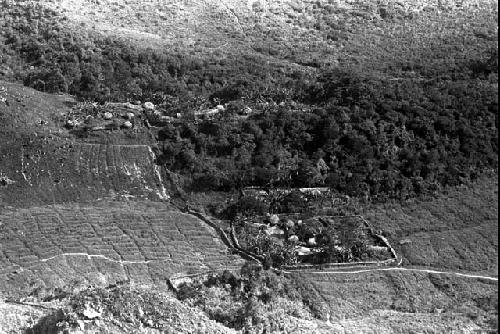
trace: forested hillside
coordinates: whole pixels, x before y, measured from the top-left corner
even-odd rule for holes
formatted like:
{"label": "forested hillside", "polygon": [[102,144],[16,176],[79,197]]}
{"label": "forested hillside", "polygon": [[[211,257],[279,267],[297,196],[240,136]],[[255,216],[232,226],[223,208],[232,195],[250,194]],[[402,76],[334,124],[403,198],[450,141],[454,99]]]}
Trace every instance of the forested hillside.
{"label": "forested hillside", "polygon": [[[40,4],[16,5],[3,0],[1,18],[2,75],[20,80],[26,85],[45,91],[70,93],[82,99],[103,102],[113,100],[151,100],[166,114],[181,113],[187,116],[198,110],[219,104],[225,105],[226,113],[217,119],[187,122],[167,126],[160,133],[164,156],[161,163],[187,177],[185,185],[196,190],[229,190],[251,185],[268,186],[328,186],[345,194],[375,198],[395,197],[403,199],[475,178],[483,169],[497,169],[498,112],[498,50],[492,17],[482,9],[444,8],[441,14],[448,23],[453,15],[464,21],[471,16],[485,20],[477,26],[469,26],[468,41],[459,36],[460,26],[445,28],[434,33],[418,24],[434,24],[436,13],[422,10],[418,14],[364,6],[356,16],[342,6],[323,8],[323,16],[316,16],[316,24],[312,27],[327,37],[324,47],[334,47],[340,38],[344,42],[335,52],[350,48],[349,58],[338,57],[340,63],[313,63],[292,67],[297,63],[278,52],[274,56],[275,65],[256,51],[240,55],[233,50],[216,54],[191,54],[182,48],[136,45],[125,40],[86,29],[76,31],[66,28],[65,18]],[[384,33],[367,32],[367,25],[386,29]],[[251,109],[252,115],[235,120],[234,115]],[[278,48],[290,42],[286,39],[272,44]],[[395,30],[396,24],[404,24],[406,31]],[[363,41],[371,55],[360,48]],[[321,5],[312,12],[321,11]]]}

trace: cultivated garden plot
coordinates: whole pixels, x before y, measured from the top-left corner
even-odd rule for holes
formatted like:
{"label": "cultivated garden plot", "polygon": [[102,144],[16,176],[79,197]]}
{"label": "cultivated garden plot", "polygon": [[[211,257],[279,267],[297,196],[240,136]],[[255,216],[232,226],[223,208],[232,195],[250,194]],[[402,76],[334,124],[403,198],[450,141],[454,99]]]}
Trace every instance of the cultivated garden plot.
{"label": "cultivated garden plot", "polygon": [[138,203],[102,203],[94,206],[76,205],[61,205],[21,209],[5,212],[0,215],[0,257],[1,279],[0,290],[2,294],[15,294],[21,291],[31,290],[36,287],[61,287],[73,284],[86,283],[99,285],[128,280],[134,283],[164,285],[171,274],[178,273],[189,274],[221,269],[234,268],[242,264],[242,260],[235,256],[229,254],[228,250],[218,238],[215,232],[197,218],[158,204],[143,205]]}

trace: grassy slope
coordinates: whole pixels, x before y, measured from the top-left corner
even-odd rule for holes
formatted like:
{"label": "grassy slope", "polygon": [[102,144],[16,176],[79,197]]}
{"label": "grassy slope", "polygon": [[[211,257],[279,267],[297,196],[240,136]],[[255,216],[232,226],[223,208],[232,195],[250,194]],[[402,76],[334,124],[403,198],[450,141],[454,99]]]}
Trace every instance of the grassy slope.
{"label": "grassy slope", "polygon": [[[167,54],[181,56],[185,64],[200,62],[205,68],[214,65],[209,71],[224,73],[220,78],[230,79],[250,73],[267,82],[268,88],[301,74],[317,74],[332,66],[353,67],[362,72],[402,80],[441,76],[443,68],[460,67],[471,60],[477,61],[488,58],[487,50],[496,49],[498,5],[493,0],[463,1],[400,1],[396,3],[370,0],[362,1],[332,1],[294,0],[249,2],[240,0],[211,1],[203,0],[163,2],[159,0],[145,1],[130,0],[118,2],[109,0],[94,1],[52,0],[39,2],[61,14],[60,23],[84,36],[90,32],[127,41],[141,48],[158,48]],[[25,6],[31,1],[16,1]]]}
{"label": "grassy slope", "polygon": [[[23,145],[29,148],[29,143],[37,142],[33,146],[39,148],[41,144],[47,145],[49,143],[58,142],[62,146],[67,139],[68,135],[60,126],[63,120],[61,113],[67,113],[70,109],[69,104],[73,103],[72,98],[42,93],[18,84],[0,81],[0,97],[6,101],[0,104],[0,144],[0,173],[16,183],[0,191],[0,207],[13,200],[11,191],[22,193],[26,186],[20,186],[24,181],[21,173],[23,168],[20,162]],[[43,154],[39,151],[33,149],[33,153]]]}
{"label": "grassy slope", "polygon": [[432,200],[417,200],[409,204],[391,203],[383,205],[372,206],[364,209],[364,214],[376,228],[386,231],[398,252],[405,258],[404,264],[473,271],[479,271],[491,274],[498,275],[498,175],[492,174],[471,185],[454,188]]}
{"label": "grassy slope", "polygon": [[445,333],[457,328],[483,330],[496,328],[496,309],[498,302],[496,294],[499,284],[469,279],[420,273],[394,272],[375,272],[375,273],[335,275],[319,274],[296,274],[294,279],[301,284],[310,284],[322,296],[330,311],[332,322],[337,323],[341,319],[348,319],[352,323],[349,329],[356,333],[356,326],[374,328],[390,333],[402,333],[414,330],[418,333],[428,332],[433,333]]}

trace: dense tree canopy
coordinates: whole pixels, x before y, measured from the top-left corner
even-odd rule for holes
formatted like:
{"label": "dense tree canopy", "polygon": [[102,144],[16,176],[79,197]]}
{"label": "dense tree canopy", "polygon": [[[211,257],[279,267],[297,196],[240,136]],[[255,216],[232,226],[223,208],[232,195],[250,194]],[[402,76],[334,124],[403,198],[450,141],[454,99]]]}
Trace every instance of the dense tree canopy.
{"label": "dense tree canopy", "polygon": [[[186,122],[167,126],[159,134],[163,152],[159,162],[189,179],[193,190],[229,190],[249,186],[290,186],[295,187],[328,186],[338,191],[357,196],[406,198],[474,178],[485,169],[497,168],[498,140],[498,49],[492,49],[480,59],[468,59],[451,63],[433,62],[428,69],[424,63],[412,64],[412,58],[397,73],[411,70],[412,76],[394,78],[351,66],[322,68],[316,76],[304,77],[302,73],[259,65],[259,59],[250,57],[219,59],[211,58],[195,58],[173,50],[141,49],[109,37],[94,36],[90,33],[69,31],[56,13],[37,5],[18,6],[3,0],[0,15],[0,51],[2,62],[0,75],[21,80],[27,85],[43,91],[72,93],[82,99],[98,101],[119,100],[150,100],[169,113],[179,112],[185,115]],[[213,106],[217,103],[227,103],[228,116],[213,120],[195,121],[191,114],[201,106]],[[241,111],[250,105],[254,113],[248,118],[236,119],[230,114]]]}

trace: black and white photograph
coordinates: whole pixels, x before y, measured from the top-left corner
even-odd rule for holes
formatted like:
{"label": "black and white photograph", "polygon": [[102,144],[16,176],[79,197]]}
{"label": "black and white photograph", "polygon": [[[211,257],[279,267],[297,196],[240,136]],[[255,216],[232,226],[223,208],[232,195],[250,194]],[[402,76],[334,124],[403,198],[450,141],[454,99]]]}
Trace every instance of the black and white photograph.
{"label": "black and white photograph", "polygon": [[498,334],[498,0],[0,0],[0,334]]}

